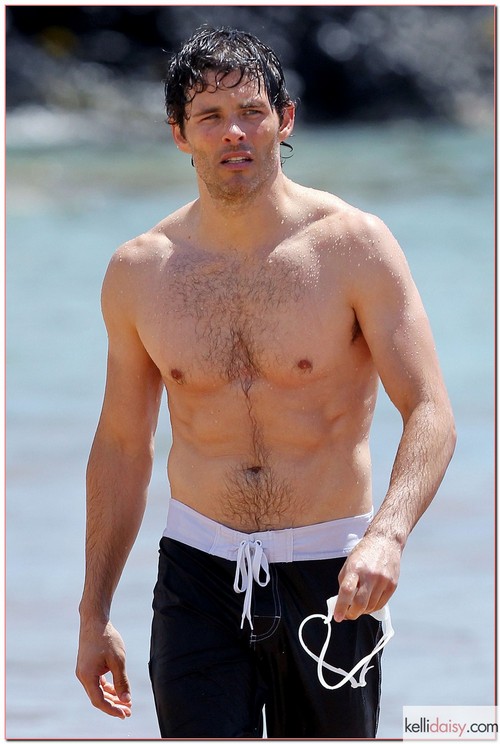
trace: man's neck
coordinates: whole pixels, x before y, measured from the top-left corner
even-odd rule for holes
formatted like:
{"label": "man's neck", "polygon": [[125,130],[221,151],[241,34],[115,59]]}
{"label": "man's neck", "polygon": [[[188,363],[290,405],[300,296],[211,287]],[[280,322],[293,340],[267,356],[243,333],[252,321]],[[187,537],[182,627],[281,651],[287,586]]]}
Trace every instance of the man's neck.
{"label": "man's neck", "polygon": [[200,196],[195,205],[195,217],[197,230],[203,237],[203,244],[219,252],[234,251],[250,256],[255,252],[272,244],[277,236],[287,231],[285,225],[291,218],[291,191],[294,184],[281,173],[271,187],[260,193],[246,199],[238,199],[230,202],[213,199],[204,188],[200,188]]}

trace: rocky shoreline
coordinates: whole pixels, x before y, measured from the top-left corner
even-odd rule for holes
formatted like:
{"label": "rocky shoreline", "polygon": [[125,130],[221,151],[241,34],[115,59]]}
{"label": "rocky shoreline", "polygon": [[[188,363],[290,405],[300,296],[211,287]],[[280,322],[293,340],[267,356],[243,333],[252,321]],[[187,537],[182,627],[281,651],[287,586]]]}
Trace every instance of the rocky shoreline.
{"label": "rocky shoreline", "polygon": [[236,26],[255,33],[277,50],[283,62],[291,95],[299,99],[301,120],[307,124],[353,121],[368,122],[416,118],[446,121],[468,126],[492,125],[493,115],[494,47],[494,7],[488,6],[78,6],[6,6],[6,52],[7,134],[20,135],[34,113],[39,128],[64,139],[75,125],[84,139],[102,132],[119,139],[125,116],[127,131],[164,136],[162,80],[169,50],[175,49],[183,39],[201,24]]}

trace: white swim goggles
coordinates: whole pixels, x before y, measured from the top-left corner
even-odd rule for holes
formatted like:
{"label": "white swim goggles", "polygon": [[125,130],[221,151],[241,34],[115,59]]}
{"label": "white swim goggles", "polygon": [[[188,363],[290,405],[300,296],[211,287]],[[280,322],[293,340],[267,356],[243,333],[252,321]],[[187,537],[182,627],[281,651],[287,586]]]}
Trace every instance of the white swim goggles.
{"label": "white swim goggles", "polygon": [[[325,658],[331,635],[331,626],[334,610],[337,600],[337,596],[327,599],[327,615],[319,614],[312,614],[303,620],[299,628],[298,635],[300,643],[309,656],[318,662],[317,672],[320,683],[326,688],[332,690],[338,689],[349,681],[353,688],[361,687],[366,685],[366,674],[373,666],[367,666],[372,658],[387,644],[394,634],[388,605],[385,605],[382,609],[369,614],[382,624],[383,634],[371,653],[359,661],[350,672],[333,666],[325,662]],[[303,629],[307,622],[315,618],[321,618],[327,626],[327,636],[319,656],[313,653],[306,645],[303,638]],[[342,680],[334,685],[330,685],[324,680],[323,668],[342,676]],[[355,676],[360,669],[359,679],[355,680]]]}

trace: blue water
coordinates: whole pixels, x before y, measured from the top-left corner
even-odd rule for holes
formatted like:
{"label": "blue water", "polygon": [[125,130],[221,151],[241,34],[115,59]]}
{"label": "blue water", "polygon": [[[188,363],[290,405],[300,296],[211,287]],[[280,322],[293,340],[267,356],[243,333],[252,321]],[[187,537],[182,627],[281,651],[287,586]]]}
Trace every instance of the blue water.
{"label": "blue water", "polygon": [[[155,577],[157,545],[164,523],[168,491],[163,468],[171,436],[164,406],[157,442],[157,454],[145,521],[114,600],[113,621],[125,639],[134,700],[133,716],[123,723],[92,709],[74,675],[78,628],[77,608],[83,577],[84,471],[101,404],[105,370],[106,337],[99,310],[100,285],[111,252],[123,241],[138,234],[195,195],[194,175],[186,158],[167,143],[138,143],[116,147],[102,146],[8,149],[7,168],[7,737],[12,738],[157,738],[158,734],[147,674],[151,592]],[[438,496],[412,535],[405,552],[400,585],[391,603],[395,635],[385,652],[380,738],[401,737],[403,705],[489,705],[494,703],[494,357],[493,134],[407,124],[383,128],[356,127],[299,131],[294,138],[295,154],[285,167],[288,174],[301,183],[328,190],[384,219],[403,246],[428,311],[457,420],[458,442],[455,456]],[[376,502],[382,499],[401,429],[399,417],[381,393],[372,436]]]}

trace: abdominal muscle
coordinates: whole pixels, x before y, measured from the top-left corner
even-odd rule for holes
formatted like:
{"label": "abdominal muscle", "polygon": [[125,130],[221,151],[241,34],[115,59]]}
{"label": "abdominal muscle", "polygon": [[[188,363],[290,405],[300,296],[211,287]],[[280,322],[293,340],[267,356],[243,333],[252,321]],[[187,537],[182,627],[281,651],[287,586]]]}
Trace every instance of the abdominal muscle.
{"label": "abdominal muscle", "polygon": [[308,407],[300,405],[300,393],[262,395],[251,408],[226,389],[226,395],[207,401],[206,396],[168,395],[174,441],[167,464],[172,497],[220,523],[243,532],[284,529],[323,522],[369,512],[371,508],[371,492],[370,457],[367,434],[360,437],[369,426],[360,425],[359,415],[363,406],[359,406],[358,415],[351,410],[332,417],[317,409],[304,414]]}

